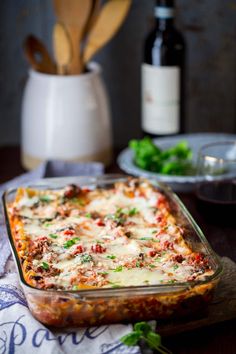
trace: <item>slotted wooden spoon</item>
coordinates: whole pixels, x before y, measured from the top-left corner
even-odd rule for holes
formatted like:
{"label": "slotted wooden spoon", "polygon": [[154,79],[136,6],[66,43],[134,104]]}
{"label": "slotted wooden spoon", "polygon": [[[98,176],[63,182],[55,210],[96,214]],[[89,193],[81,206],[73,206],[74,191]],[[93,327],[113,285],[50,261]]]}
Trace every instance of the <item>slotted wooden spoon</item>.
{"label": "slotted wooden spoon", "polygon": [[33,35],[28,35],[23,43],[23,47],[25,55],[28,61],[34,70],[45,73],[50,74],[55,74],[56,72],[56,66],[55,64],[51,58],[45,46],[38,38]]}
{"label": "slotted wooden spoon", "polygon": [[121,26],[125,19],[131,6],[132,0],[114,0],[106,2],[102,8],[88,36],[88,39],[84,49],[83,58],[83,66],[85,66],[88,62],[95,54],[99,50],[112,38]]}
{"label": "slotted wooden spoon", "polygon": [[58,21],[64,25],[69,35],[71,41],[72,49],[72,56],[70,65],[68,66],[68,70],[69,74],[80,74],[82,66],[81,62],[80,43],[83,36],[85,26],[88,20],[90,13],[92,5],[92,0],[53,0],[54,8]]}
{"label": "slotted wooden spoon", "polygon": [[56,60],[57,66],[57,70],[59,75],[64,75],[68,74],[68,67],[71,61],[72,57],[72,51],[70,39],[68,34],[64,25],[60,23],[56,23],[54,26],[53,31],[53,43],[54,55]]}

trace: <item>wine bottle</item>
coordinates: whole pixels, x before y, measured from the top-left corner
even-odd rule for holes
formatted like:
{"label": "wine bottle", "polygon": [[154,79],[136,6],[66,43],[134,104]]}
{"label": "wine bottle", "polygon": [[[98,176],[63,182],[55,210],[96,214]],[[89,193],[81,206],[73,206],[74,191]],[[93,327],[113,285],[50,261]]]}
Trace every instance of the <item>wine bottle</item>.
{"label": "wine bottle", "polygon": [[155,15],[155,26],[146,38],[144,48],[144,61],[142,65],[142,128],[144,135],[157,136],[173,135],[184,132],[184,75],[185,53],[185,43],[182,34],[174,27],[174,18],[175,10],[174,5],[174,0],[156,0]]}

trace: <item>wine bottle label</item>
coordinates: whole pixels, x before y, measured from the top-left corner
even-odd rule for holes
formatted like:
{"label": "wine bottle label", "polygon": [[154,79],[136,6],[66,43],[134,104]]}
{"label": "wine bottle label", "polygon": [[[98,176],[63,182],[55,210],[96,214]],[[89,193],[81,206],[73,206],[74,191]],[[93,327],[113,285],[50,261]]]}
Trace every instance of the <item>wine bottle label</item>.
{"label": "wine bottle label", "polygon": [[142,129],[146,132],[152,134],[174,134],[179,132],[180,128],[180,68],[175,66],[171,67],[164,66],[158,67],[147,64],[142,64]]}
{"label": "wine bottle label", "polygon": [[155,17],[158,18],[164,19],[173,18],[175,14],[175,12],[174,8],[168,7],[155,7]]}

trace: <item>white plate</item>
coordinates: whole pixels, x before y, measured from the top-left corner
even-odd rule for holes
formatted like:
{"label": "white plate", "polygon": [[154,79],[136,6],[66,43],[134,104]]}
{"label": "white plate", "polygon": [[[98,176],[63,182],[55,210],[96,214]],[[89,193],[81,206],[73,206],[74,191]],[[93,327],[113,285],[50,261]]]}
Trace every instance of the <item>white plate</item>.
{"label": "white plate", "polygon": [[[119,154],[117,161],[120,168],[127,173],[135,176],[150,177],[158,179],[158,180],[166,183],[171,186],[173,190],[180,192],[184,192],[191,191],[194,187],[197,177],[195,176],[173,176],[165,175],[147,171],[140,168],[135,165],[133,161],[134,156],[134,152],[129,148],[127,148]],[[172,137],[157,138],[153,140],[155,144],[164,149],[168,148],[176,144],[180,141],[183,140],[187,141],[193,153],[193,163],[196,164],[198,152],[200,148],[204,145],[214,142],[232,141],[236,141],[236,135],[231,134],[211,133],[199,133],[195,134],[185,134]]]}

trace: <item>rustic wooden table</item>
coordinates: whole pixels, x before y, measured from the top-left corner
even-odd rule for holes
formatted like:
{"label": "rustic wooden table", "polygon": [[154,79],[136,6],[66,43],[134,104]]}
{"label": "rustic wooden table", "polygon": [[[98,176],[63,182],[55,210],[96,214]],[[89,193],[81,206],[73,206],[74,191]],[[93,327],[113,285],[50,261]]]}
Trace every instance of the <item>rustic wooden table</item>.
{"label": "rustic wooden table", "polygon": [[[232,354],[236,354],[236,319],[191,331],[170,336],[164,338],[164,344],[174,353],[185,354]],[[213,249],[221,256],[226,256],[236,261],[236,227],[217,226],[214,222],[207,221],[204,216],[198,210],[195,198],[193,194],[190,193],[186,194],[178,194],[191,213],[207,237]],[[19,147],[2,147],[0,150],[0,183],[4,182],[24,172],[25,172],[20,163],[20,152]],[[107,172],[121,172],[115,163],[107,169]]]}

